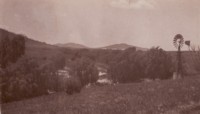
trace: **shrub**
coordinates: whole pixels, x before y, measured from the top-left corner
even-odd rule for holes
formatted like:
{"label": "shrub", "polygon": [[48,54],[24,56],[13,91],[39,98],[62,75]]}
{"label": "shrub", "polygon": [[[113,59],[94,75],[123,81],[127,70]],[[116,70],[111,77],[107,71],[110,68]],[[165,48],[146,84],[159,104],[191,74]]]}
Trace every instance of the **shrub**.
{"label": "shrub", "polygon": [[139,81],[143,76],[144,78],[144,67],[143,60],[144,56],[143,55],[144,52],[138,51],[137,52],[135,48],[130,48],[126,50],[113,59],[112,63],[110,65],[109,72],[113,81],[116,82],[126,83],[129,82],[134,82]]}
{"label": "shrub", "polygon": [[27,57],[21,57],[17,62],[17,63],[9,65],[4,71],[2,75],[2,84],[3,82],[2,91],[2,98],[3,102],[9,102],[38,96],[46,94],[48,89],[53,90],[57,90],[58,82],[58,76],[56,75],[56,71],[57,71],[55,66],[54,63],[50,63],[40,66],[39,67],[38,59],[31,58]]}
{"label": "shrub", "polygon": [[81,84],[80,80],[76,77],[71,77],[67,80],[66,85],[66,93],[71,95],[71,94],[75,93],[79,93],[80,92],[82,87]]}
{"label": "shrub", "polygon": [[3,73],[2,78],[4,84],[2,87],[2,98],[3,102],[8,102],[12,101],[19,100],[35,96],[39,94],[38,91],[38,85],[34,77],[38,75],[40,73],[38,69],[37,71],[37,64],[34,62],[30,60],[24,58],[20,58],[20,60],[15,64],[13,64],[6,68]]}
{"label": "shrub", "polygon": [[71,65],[72,69],[72,73],[70,73],[74,76],[78,77],[80,81],[82,86],[84,86],[90,83],[95,83],[97,81],[98,77],[98,71],[96,67],[95,66],[94,60],[93,62],[91,59],[87,58],[82,57],[84,58],[79,58],[74,60]]}
{"label": "shrub", "polygon": [[145,77],[152,79],[164,79],[171,78],[173,74],[174,70],[174,65],[173,65],[171,56],[169,56],[169,54],[162,49],[158,47],[154,47],[150,49],[146,54],[146,63],[145,61],[146,65],[145,74],[146,76]]}
{"label": "shrub", "polygon": [[142,80],[146,78],[155,79],[164,79],[169,78],[172,76],[174,68],[173,67],[171,56],[169,56],[169,54],[160,48],[158,47],[154,48],[152,48],[146,52],[141,51],[137,51],[133,48],[128,49],[117,55],[112,61],[110,65],[109,72],[113,81],[116,82],[126,83],[131,82],[137,82]]}

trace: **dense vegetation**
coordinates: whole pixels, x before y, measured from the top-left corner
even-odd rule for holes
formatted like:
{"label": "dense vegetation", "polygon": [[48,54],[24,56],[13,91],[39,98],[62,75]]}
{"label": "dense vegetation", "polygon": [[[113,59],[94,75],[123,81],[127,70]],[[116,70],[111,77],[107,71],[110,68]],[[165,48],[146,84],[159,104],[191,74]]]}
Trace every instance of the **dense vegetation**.
{"label": "dense vegetation", "polygon": [[[65,65],[65,59],[61,56],[62,57],[57,57],[51,56],[41,57],[31,56],[28,49],[29,45],[29,44],[26,42],[30,40],[25,36],[16,34],[0,29],[0,75],[1,101],[4,102],[8,102],[37,96],[45,94],[48,89],[52,89],[56,90],[57,88],[58,83],[57,82],[58,78],[56,74],[57,70],[61,68]],[[42,55],[42,53],[39,54]]]}
{"label": "dense vegetation", "polygon": [[[97,64],[101,63],[106,66],[108,75],[114,83],[117,82],[122,83],[139,82],[147,78],[152,80],[159,79],[166,79],[171,78],[172,74],[174,70],[173,66],[172,58],[169,53],[158,47],[154,47],[146,51],[137,51],[135,47],[129,48],[125,50],[116,50],[94,49],[78,49],[60,48],[43,43],[31,40],[21,35],[17,35],[9,32],[3,34],[3,36],[1,31],[1,43],[0,47],[1,53],[0,64],[3,69],[0,69],[2,94],[2,98],[3,102],[9,102],[26,98],[32,98],[30,97],[40,96],[48,93],[48,90],[59,91],[65,91],[69,94],[73,94],[75,92],[80,92],[83,87],[90,83],[95,83],[98,79],[98,73]],[[70,78],[64,79],[59,75],[58,70],[62,69],[65,67],[69,68]]]}
{"label": "dense vegetation", "polygon": [[148,52],[137,51],[133,48],[128,49],[123,52],[120,54],[115,58],[110,66],[110,73],[114,81],[125,83],[128,82],[133,82],[140,81],[146,78],[151,79],[166,79],[171,78],[173,71],[173,66],[171,57],[165,51],[158,47],[154,48],[154,47],[147,51]]}
{"label": "dense vegetation", "polygon": [[89,83],[95,83],[97,81],[98,77],[98,71],[96,67],[95,68],[95,63],[91,60],[87,58],[79,58],[79,59],[72,61],[74,62],[72,66],[73,76],[77,76],[80,80],[82,86],[84,86],[88,84]]}
{"label": "dense vegetation", "polygon": [[65,51],[66,55],[71,55],[72,60],[74,60],[74,58],[87,58],[97,63],[102,63],[108,65],[108,73],[111,77],[114,82],[120,82],[124,83],[129,82],[134,82],[143,80],[144,78],[155,79],[164,79],[171,78],[172,74],[174,70],[171,56],[165,51],[158,47],[154,47],[147,51],[146,52],[142,51],[136,51],[136,48],[132,47],[134,48],[129,48],[123,51],[121,50],[104,50],[100,49],[92,50],[86,49],[74,50],[66,49]]}

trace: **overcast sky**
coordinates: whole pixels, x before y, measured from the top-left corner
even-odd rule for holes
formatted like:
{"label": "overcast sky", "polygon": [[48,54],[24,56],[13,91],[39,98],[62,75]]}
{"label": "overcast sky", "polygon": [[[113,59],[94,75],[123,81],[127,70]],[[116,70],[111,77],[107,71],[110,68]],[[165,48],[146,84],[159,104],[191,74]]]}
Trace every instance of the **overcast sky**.
{"label": "overcast sky", "polygon": [[24,34],[33,39],[53,44],[58,43],[62,43],[73,42],[83,44],[92,47],[97,47],[117,43],[126,43],[137,46],[149,48],[153,46],[159,46],[166,50],[173,50],[174,49],[172,42],[174,36],[179,33],[183,35],[186,40],[191,40],[193,44],[200,45],[200,0],[0,0],[0,27],[14,32]]}

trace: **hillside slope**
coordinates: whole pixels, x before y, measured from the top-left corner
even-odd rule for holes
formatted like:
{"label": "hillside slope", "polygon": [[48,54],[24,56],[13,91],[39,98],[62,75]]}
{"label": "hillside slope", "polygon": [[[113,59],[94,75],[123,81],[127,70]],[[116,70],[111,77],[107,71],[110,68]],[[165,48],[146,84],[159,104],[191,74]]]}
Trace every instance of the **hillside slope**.
{"label": "hillside slope", "polygon": [[58,56],[62,56],[64,54],[61,51],[61,49],[55,46],[41,42],[30,39],[27,38],[26,41],[26,51],[25,55],[32,57],[43,58],[50,58]]}
{"label": "hillside slope", "polygon": [[2,114],[13,114],[14,111],[17,114],[70,114],[116,114],[177,114],[200,114],[200,76],[194,76],[192,77],[188,77],[184,79],[176,80],[167,80],[163,81],[147,82],[131,84],[123,84],[103,86],[101,87],[96,86],[88,88],[83,89],[81,93],[69,96],[65,93],[57,93],[28,100],[12,103],[2,105]]}
{"label": "hillside slope", "polygon": [[[27,37],[28,36],[21,35],[24,36],[25,40],[26,52],[30,52],[30,49],[34,49],[38,50],[36,51],[45,49],[48,50],[55,50],[59,48],[53,45],[47,44],[44,42],[40,42]],[[17,34],[6,30],[0,28],[0,39],[4,37],[5,38],[14,38],[20,35],[21,34]]]}
{"label": "hillside slope", "polygon": [[[53,58],[54,60],[59,57],[64,56],[64,55],[60,48],[56,46],[37,41],[31,39],[26,36],[24,36],[25,40],[25,54],[24,56],[33,58],[37,58],[40,62],[41,60],[41,64],[44,63],[44,64],[52,60]],[[17,37],[19,34],[14,33],[0,28],[0,39],[4,37],[5,38],[11,38],[9,39]]]}

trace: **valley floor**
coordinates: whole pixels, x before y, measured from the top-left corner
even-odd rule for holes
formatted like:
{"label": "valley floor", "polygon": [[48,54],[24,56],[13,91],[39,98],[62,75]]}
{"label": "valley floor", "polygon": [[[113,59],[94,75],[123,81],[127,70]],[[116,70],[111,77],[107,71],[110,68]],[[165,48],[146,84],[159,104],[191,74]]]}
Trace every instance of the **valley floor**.
{"label": "valley floor", "polygon": [[4,104],[1,106],[2,114],[200,114],[200,76],[191,76],[183,79],[147,82],[126,84],[122,84],[102,86],[96,86],[88,88],[83,89],[80,94],[68,95],[63,92],[40,97],[22,101]]}

